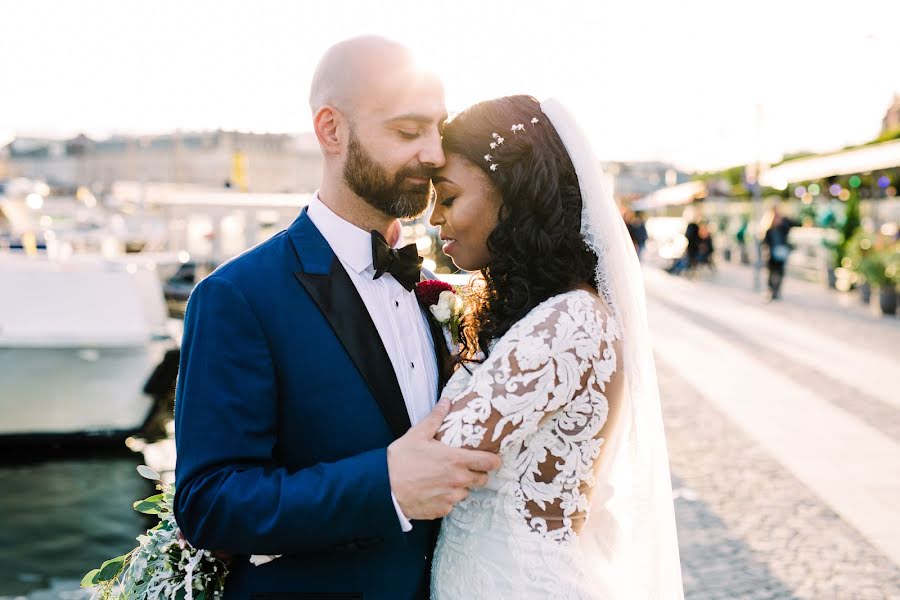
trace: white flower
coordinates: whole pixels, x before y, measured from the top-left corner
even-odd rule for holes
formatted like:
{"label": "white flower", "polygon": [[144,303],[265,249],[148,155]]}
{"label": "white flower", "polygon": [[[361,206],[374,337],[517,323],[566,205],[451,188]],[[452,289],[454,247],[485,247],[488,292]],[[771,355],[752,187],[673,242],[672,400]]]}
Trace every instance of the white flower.
{"label": "white flower", "polygon": [[496,139],[500,136],[495,132],[493,133],[492,134],[492,138]]}
{"label": "white flower", "polygon": [[464,312],[465,304],[461,296],[457,294],[454,294],[454,300],[453,311],[455,315],[460,315]]}
{"label": "white flower", "polygon": [[490,145],[490,147],[492,150],[497,148],[497,144],[493,142]]}
{"label": "white flower", "polygon": [[536,124],[540,121],[536,118],[537,117],[533,118],[532,117],[531,122],[532,124]]}
{"label": "white flower", "polygon": [[454,292],[449,290],[445,290],[440,293],[438,300],[438,305],[447,307],[452,309],[456,304],[457,294]]}
{"label": "white flower", "polygon": [[453,291],[445,290],[439,296],[438,303],[429,307],[432,314],[440,324],[445,325],[449,323],[452,318],[462,315],[464,308],[464,303],[461,297]]}
{"label": "white flower", "polygon": [[429,307],[432,314],[437,321],[441,324],[446,324],[450,320],[451,316],[451,309],[448,307],[443,307],[439,305],[433,305]]}
{"label": "white flower", "polygon": [[488,162],[489,162],[492,160],[492,156],[490,154],[486,154],[485,156],[484,154],[484,160]]}
{"label": "white flower", "polygon": [[495,163],[494,163],[490,166],[490,170],[492,171],[496,171],[498,167],[499,166]]}
{"label": "white flower", "polygon": [[434,316],[438,323],[445,324],[449,322],[455,311],[456,303],[458,296],[449,290],[444,290],[438,298],[438,303],[430,306],[428,308]]}
{"label": "white flower", "polygon": [[515,124],[511,127],[511,131],[515,133],[518,131],[524,130],[524,124]]}
{"label": "white flower", "polygon": [[497,140],[497,144],[502,144],[504,142],[504,138],[500,137],[498,137]]}
{"label": "white flower", "polygon": [[440,307],[436,306],[432,308],[432,312],[439,321],[443,324],[447,324],[452,316],[452,309],[448,307]]}

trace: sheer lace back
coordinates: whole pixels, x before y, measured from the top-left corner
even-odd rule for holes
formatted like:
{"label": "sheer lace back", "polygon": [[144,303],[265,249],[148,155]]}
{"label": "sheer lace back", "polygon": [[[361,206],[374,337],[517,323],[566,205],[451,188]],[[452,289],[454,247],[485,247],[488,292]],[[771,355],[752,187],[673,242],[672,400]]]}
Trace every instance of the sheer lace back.
{"label": "sheer lace back", "polygon": [[456,447],[468,447],[499,452],[503,460],[503,498],[473,494],[476,500],[510,503],[525,532],[563,545],[575,541],[587,514],[604,443],[611,410],[608,396],[621,382],[617,374],[619,327],[601,298],[582,289],[555,296],[535,308],[493,345],[488,359],[470,372],[458,372],[443,393],[451,397],[452,407],[438,434],[441,441]]}

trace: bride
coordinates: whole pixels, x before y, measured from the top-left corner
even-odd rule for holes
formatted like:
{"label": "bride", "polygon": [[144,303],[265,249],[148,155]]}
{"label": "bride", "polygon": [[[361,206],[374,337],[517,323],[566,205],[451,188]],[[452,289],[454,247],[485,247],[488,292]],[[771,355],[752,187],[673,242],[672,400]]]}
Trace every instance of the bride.
{"label": "bride", "polygon": [[452,405],[436,437],[448,445],[498,452],[504,463],[483,488],[475,489],[443,520],[432,567],[432,596],[435,600],[492,599],[679,599],[683,597],[671,488],[655,371],[647,330],[643,287],[638,259],[588,141],[568,112],[556,101],[539,102],[529,96],[512,96],[475,104],[448,123],[442,137],[447,161],[434,180],[437,198],[431,222],[440,228],[446,254],[462,269],[481,272],[483,281],[463,326],[465,361],[442,392]]}

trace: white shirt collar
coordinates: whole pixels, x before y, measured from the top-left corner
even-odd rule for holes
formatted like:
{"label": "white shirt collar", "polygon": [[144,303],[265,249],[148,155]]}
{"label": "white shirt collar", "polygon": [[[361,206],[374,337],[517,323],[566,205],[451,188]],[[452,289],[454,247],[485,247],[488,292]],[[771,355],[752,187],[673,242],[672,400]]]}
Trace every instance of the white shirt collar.
{"label": "white shirt collar", "polygon": [[340,260],[359,274],[373,266],[371,234],[357,227],[336,214],[320,200],[316,191],[308,206],[308,216]]}

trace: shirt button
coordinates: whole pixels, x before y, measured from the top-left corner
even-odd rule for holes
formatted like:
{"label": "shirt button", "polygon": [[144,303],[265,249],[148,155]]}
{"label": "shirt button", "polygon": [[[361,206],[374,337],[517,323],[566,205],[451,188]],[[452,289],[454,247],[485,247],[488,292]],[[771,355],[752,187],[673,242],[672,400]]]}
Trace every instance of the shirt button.
{"label": "shirt button", "polygon": [[399,308],[399,301],[396,300],[394,301],[395,307]]}
{"label": "shirt button", "polygon": [[414,369],[415,367],[414,363],[412,362],[410,362],[410,368]]}

